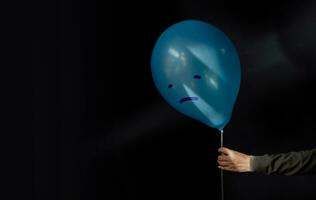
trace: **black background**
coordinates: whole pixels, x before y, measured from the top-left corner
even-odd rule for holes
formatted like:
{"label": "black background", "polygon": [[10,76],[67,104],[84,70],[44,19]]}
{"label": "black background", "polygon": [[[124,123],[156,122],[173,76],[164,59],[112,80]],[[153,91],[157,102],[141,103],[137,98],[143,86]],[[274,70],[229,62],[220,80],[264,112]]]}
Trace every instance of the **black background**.
{"label": "black background", "polygon": [[[104,2],[98,6],[94,0],[83,1],[48,1],[8,3],[2,7],[2,26],[3,112],[5,119],[3,123],[3,158],[5,190],[9,191],[10,199],[165,199],[220,199],[220,179],[216,161],[219,138],[218,132],[180,114],[168,105],[158,93],[151,78],[150,65],[151,50],[158,36],[170,25],[185,19],[198,19],[211,23],[221,29],[231,38],[239,52],[242,66],[242,80],[240,93],[230,122],[225,129],[225,146],[254,155],[292,151],[315,147],[314,104],[316,98],[314,94],[316,69],[315,65],[316,41],[316,4],[312,1],[208,1],[204,0]],[[315,199],[315,176],[302,176],[290,177],[247,174],[225,173],[225,189],[226,199]]]}

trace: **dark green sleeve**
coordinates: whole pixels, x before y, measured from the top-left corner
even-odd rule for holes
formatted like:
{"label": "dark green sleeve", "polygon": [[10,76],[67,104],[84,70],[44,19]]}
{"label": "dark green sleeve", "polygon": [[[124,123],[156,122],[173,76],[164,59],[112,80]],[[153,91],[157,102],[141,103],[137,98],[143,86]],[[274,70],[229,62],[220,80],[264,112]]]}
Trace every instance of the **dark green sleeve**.
{"label": "dark green sleeve", "polygon": [[269,175],[299,175],[316,173],[316,148],[311,150],[285,153],[277,154],[273,154],[269,155],[267,154],[260,156],[252,156],[250,165],[253,172],[263,173]]}

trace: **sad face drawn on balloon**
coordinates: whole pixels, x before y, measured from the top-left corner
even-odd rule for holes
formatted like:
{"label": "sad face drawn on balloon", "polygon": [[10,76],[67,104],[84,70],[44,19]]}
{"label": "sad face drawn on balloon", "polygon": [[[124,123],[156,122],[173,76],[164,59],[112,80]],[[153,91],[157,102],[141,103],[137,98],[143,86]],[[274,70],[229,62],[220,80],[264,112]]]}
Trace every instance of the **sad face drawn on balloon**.
{"label": "sad face drawn on balloon", "polygon": [[[182,98],[179,100],[180,105],[181,104],[189,101],[196,101],[200,99],[196,96],[187,96]],[[197,79],[201,79],[201,76],[199,75],[194,75],[194,77],[192,78]],[[172,89],[170,88],[173,88],[173,84],[169,84],[168,87],[168,88]]]}

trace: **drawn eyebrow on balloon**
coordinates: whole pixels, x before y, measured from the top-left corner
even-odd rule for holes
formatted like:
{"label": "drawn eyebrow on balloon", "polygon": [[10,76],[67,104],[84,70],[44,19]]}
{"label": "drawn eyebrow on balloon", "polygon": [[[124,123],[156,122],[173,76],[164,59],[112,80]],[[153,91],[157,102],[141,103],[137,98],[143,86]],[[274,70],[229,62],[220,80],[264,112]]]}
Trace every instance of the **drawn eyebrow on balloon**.
{"label": "drawn eyebrow on balloon", "polygon": [[201,79],[201,76],[199,75],[194,75],[194,78],[197,79]]}
{"label": "drawn eyebrow on balloon", "polygon": [[168,88],[172,88],[173,86],[174,85],[170,84],[169,83]]}

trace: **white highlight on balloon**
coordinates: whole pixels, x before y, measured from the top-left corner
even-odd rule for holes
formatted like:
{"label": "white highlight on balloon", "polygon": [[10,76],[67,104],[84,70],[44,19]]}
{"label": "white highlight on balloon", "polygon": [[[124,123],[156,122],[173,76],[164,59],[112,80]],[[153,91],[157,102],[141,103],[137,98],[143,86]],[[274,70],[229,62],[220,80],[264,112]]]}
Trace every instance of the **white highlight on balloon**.
{"label": "white highlight on balloon", "polygon": [[212,77],[208,77],[208,80],[215,89],[218,90],[218,82]]}
{"label": "white highlight on balloon", "polygon": [[177,74],[183,70],[187,65],[185,54],[185,52],[178,51],[176,48],[172,47],[171,46],[168,50],[168,54],[172,55],[170,56],[169,56],[166,62],[166,65],[171,67],[166,68],[166,74],[171,77],[171,76],[175,76],[173,75]]}
{"label": "white highlight on balloon", "polygon": [[184,52],[180,52],[173,48],[169,48],[168,50],[169,54],[170,54],[177,59],[180,59],[185,65],[186,60]]}
{"label": "white highlight on balloon", "polygon": [[169,55],[170,54],[176,58],[179,58],[180,56],[179,52],[177,51],[173,48],[169,48],[168,53],[169,51]]}

